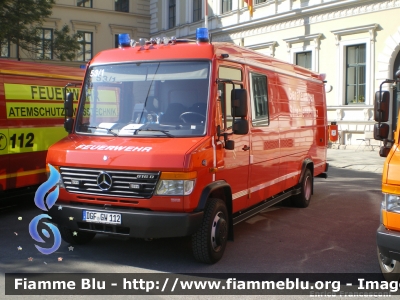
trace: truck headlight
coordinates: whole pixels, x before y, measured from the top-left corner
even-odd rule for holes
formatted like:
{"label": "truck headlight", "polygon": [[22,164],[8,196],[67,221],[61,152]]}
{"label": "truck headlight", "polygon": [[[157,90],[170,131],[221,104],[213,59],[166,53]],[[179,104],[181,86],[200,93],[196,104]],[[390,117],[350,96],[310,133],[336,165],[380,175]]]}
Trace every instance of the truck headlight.
{"label": "truck headlight", "polygon": [[384,194],[384,203],[382,203],[382,209],[386,209],[386,211],[400,213],[400,197],[396,195],[388,194]]}
{"label": "truck headlight", "polygon": [[195,181],[193,180],[161,180],[157,186],[156,193],[158,195],[188,195],[192,193],[194,186]]}
{"label": "truck headlight", "polygon": [[[64,184],[63,183],[61,176],[60,177],[60,178],[57,184],[55,185],[57,185],[61,188],[65,188]],[[50,169],[47,163],[46,165],[46,171],[47,179],[49,179],[50,175]],[[60,167],[58,166],[52,166],[57,170],[60,174]]]}
{"label": "truck headlight", "polygon": [[381,203],[380,214],[380,224],[383,224],[383,215],[386,211],[386,205],[385,196]]}
{"label": "truck headlight", "polygon": [[190,195],[194,188],[195,184],[195,180],[197,176],[197,172],[162,172],[161,176],[156,188],[156,195]]}

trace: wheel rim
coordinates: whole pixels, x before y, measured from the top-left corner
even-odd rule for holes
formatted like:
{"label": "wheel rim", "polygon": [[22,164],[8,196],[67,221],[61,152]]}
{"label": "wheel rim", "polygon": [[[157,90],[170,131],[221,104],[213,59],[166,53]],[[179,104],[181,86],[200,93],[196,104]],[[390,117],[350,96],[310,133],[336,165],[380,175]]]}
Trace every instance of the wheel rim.
{"label": "wheel rim", "polygon": [[385,271],[389,273],[393,272],[394,269],[396,265],[396,260],[392,260],[388,258],[381,253],[380,254],[380,258],[382,265],[382,266],[385,270]]}
{"label": "wheel rim", "polygon": [[307,177],[304,183],[304,198],[308,201],[310,199],[312,191],[311,176],[307,176]]}
{"label": "wheel rim", "polygon": [[216,252],[220,251],[224,244],[227,239],[227,231],[228,233],[227,223],[222,212],[218,212],[215,216],[213,222],[212,221],[211,236],[211,244],[214,251]]}

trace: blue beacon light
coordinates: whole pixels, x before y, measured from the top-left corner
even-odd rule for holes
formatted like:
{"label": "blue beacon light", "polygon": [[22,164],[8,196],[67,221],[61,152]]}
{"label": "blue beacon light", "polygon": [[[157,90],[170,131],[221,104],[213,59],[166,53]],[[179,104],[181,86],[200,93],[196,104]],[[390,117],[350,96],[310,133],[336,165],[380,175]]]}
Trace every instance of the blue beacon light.
{"label": "blue beacon light", "polygon": [[122,47],[129,47],[130,45],[130,38],[129,34],[125,33],[121,33],[123,34],[119,34],[118,37],[119,46]]}
{"label": "blue beacon light", "polygon": [[199,42],[209,42],[209,33],[207,28],[197,28],[196,31],[196,40]]}

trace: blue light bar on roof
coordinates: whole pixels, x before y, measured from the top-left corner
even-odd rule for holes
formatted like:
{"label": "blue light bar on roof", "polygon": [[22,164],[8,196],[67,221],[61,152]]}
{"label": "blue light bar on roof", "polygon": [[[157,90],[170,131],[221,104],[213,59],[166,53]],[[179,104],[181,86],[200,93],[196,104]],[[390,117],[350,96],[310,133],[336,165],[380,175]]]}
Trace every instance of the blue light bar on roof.
{"label": "blue light bar on roof", "polygon": [[129,47],[130,45],[130,38],[129,34],[125,33],[121,33],[123,34],[119,34],[118,37],[119,46],[122,47]]}
{"label": "blue light bar on roof", "polygon": [[199,42],[209,42],[209,36],[208,29],[206,28],[197,28],[196,31],[196,40]]}

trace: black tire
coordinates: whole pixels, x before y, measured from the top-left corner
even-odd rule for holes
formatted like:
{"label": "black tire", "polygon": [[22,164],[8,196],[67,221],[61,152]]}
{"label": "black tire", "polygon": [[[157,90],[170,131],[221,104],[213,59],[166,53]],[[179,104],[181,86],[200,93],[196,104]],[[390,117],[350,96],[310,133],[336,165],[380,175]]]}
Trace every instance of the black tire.
{"label": "black tire", "polygon": [[313,179],[311,171],[307,168],[305,171],[303,178],[301,182],[301,193],[293,197],[292,201],[293,205],[297,207],[304,208],[308,207],[310,202],[313,188]]}
{"label": "black tire", "polygon": [[226,206],[222,200],[213,198],[209,200],[205,210],[202,223],[199,229],[192,237],[192,248],[195,259],[201,262],[211,264],[215,263],[221,259],[226,247],[228,235],[228,214]]}
{"label": "black tire", "polygon": [[[68,243],[73,245],[80,244],[84,244],[91,241],[94,237],[95,237],[96,233],[88,232],[84,232],[76,230],[72,230],[65,227],[61,227],[63,228],[59,228],[60,233],[63,240]],[[74,235],[74,232],[76,232],[76,235]]]}
{"label": "black tire", "polygon": [[391,259],[385,256],[380,252],[378,246],[377,248],[377,252],[380,268],[384,277],[386,281],[399,281],[400,279],[400,262],[396,260]]}

